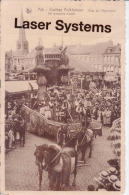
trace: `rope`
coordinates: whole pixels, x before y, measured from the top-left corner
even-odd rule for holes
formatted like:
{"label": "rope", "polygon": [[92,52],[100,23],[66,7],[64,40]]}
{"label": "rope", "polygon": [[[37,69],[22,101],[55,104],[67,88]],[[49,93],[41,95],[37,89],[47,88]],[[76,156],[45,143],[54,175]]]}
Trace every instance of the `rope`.
{"label": "rope", "polygon": [[86,132],[80,144],[81,145],[86,135]]}
{"label": "rope", "polygon": [[66,145],[77,135],[80,131],[78,132],[74,135],[73,136],[62,148],[61,150],[50,163],[50,164],[59,156]]}
{"label": "rope", "polygon": [[73,119],[68,109],[67,110],[69,115],[73,123]]}

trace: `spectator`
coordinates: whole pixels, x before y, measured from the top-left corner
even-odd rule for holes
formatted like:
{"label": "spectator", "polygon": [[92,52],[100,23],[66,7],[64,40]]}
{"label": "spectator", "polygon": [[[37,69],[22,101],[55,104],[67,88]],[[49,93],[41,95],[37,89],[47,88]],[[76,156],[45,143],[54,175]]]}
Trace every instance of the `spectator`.
{"label": "spectator", "polygon": [[12,149],[14,138],[14,136],[13,131],[11,126],[8,133],[9,141],[9,149]]}
{"label": "spectator", "polygon": [[20,115],[19,120],[19,130],[20,142],[20,146],[23,146],[24,148],[25,142],[25,124],[24,120]]}

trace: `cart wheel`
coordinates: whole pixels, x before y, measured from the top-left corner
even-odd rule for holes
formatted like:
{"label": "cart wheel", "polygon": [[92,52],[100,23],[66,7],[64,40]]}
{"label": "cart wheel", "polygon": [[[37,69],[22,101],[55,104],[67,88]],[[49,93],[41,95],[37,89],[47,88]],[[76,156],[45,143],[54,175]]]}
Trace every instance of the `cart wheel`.
{"label": "cart wheel", "polygon": [[42,130],[42,128],[41,127],[38,127],[37,132],[40,137],[43,133]]}
{"label": "cart wheel", "polygon": [[56,139],[57,144],[61,143],[60,142],[61,137],[62,133],[62,131],[60,130],[57,132]]}
{"label": "cart wheel", "polygon": [[34,134],[36,134],[37,129],[36,125],[33,125],[33,128],[31,124],[32,132]]}

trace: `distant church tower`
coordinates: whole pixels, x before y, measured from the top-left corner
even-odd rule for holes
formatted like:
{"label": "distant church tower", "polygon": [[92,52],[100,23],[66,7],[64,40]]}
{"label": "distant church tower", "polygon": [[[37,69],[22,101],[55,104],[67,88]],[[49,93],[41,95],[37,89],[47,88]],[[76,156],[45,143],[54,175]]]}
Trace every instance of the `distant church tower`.
{"label": "distant church tower", "polygon": [[[19,30],[19,37],[16,43],[16,47],[17,49],[16,50],[20,53],[18,54],[24,55],[28,54],[29,50],[29,45],[27,39],[26,41],[25,29],[21,28]],[[21,11],[21,19],[20,23],[22,26],[23,22],[23,14]]]}

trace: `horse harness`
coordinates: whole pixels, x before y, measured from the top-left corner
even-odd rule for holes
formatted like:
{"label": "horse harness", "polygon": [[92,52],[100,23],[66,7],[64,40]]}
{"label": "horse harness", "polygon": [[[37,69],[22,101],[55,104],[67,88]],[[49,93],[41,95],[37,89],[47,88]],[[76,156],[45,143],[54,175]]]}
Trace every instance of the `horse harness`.
{"label": "horse harness", "polygon": [[[57,155],[51,160],[50,164],[51,164],[58,158],[56,157],[60,157],[59,156],[63,150],[66,145],[77,135],[80,131],[78,132],[70,138],[70,140],[65,144]],[[82,144],[84,140],[87,135],[86,133],[88,132],[85,132],[84,137],[82,139],[81,143],[78,145],[81,145]],[[47,170],[48,166],[48,164],[45,169],[45,172]],[[40,169],[43,170],[41,167],[40,165]],[[90,139],[90,136],[89,137]],[[76,149],[76,151],[77,151],[77,150]]]}

